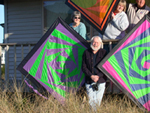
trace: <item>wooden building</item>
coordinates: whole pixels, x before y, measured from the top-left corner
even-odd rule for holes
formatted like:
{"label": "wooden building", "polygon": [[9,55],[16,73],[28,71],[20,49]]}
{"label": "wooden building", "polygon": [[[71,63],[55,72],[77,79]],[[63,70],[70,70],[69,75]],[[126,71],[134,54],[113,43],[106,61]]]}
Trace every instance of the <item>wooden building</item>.
{"label": "wooden building", "polygon": [[[6,47],[5,66],[5,88],[9,88],[15,80],[17,83],[17,85],[20,85],[24,82],[22,81],[26,78],[20,72],[16,70],[17,67],[24,58],[29,52],[32,48],[43,35],[51,25],[56,19],[56,18],[60,16],[67,24],[71,23],[71,15],[73,11],[73,10],[68,7],[65,3],[65,0],[0,0],[0,4],[3,4],[4,6],[5,21],[4,26],[4,43],[0,45],[0,49]],[[87,33],[89,38],[96,34],[95,30],[85,21],[82,18],[82,20],[85,24],[87,28]],[[107,48],[111,50],[112,46],[112,42],[108,42],[105,44],[109,45]],[[109,92],[113,92],[113,85],[111,85],[110,89],[109,87]],[[117,92],[119,91],[117,88]]]}

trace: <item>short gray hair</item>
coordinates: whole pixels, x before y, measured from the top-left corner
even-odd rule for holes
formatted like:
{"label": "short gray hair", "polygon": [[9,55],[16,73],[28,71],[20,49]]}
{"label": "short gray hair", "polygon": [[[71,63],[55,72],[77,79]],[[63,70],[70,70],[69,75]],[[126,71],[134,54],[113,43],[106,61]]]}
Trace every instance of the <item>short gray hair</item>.
{"label": "short gray hair", "polygon": [[98,38],[101,43],[101,47],[99,48],[103,48],[103,44],[102,40],[100,36],[93,36],[90,41],[92,44],[94,39],[94,38]]}
{"label": "short gray hair", "polygon": [[81,19],[81,13],[78,11],[74,11],[72,15],[71,14],[71,18],[72,20],[75,16],[79,16]]}

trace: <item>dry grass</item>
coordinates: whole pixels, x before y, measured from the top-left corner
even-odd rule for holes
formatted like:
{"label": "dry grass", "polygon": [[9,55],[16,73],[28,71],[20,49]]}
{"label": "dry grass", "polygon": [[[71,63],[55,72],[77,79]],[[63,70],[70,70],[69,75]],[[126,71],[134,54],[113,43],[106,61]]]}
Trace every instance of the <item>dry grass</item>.
{"label": "dry grass", "polygon": [[[20,90],[15,87],[15,92],[13,93],[9,93],[5,91],[0,91],[0,113],[93,113],[89,107],[88,102],[89,101],[85,100],[84,103],[80,94],[76,95],[74,94],[70,94],[66,100],[66,104],[65,105],[61,105],[58,101],[51,96],[50,96],[48,100],[45,99],[36,94],[32,93],[33,94],[22,94]],[[98,107],[98,113],[141,113],[145,112],[143,111],[134,104],[128,97],[124,96],[120,96],[114,95],[116,96],[109,95],[105,95],[103,99],[102,103],[100,107]]]}

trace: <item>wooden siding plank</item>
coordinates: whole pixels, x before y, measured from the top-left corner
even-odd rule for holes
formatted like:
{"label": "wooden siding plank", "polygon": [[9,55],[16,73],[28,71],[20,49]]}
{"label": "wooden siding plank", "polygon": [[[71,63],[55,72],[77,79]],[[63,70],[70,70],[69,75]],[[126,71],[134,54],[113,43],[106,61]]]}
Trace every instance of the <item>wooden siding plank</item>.
{"label": "wooden siding plank", "polygon": [[[10,41],[11,39],[10,38],[16,39],[20,38],[31,38],[29,40],[25,40],[27,41],[31,40],[32,42],[32,37],[33,39],[42,37],[43,36],[39,33],[30,33],[26,32],[26,34],[22,35],[21,33],[14,35],[13,36],[13,31],[12,33],[9,37]],[[41,35],[41,36],[40,37],[40,35]],[[21,40],[22,40],[23,39],[21,39]],[[16,40],[16,42],[17,42],[17,41]]]}
{"label": "wooden siding plank", "polygon": [[26,0],[18,1],[14,0],[14,2],[10,1],[8,1],[7,16],[7,21],[8,19],[7,26],[7,31],[8,35],[7,39],[7,43],[12,42],[22,42],[26,41],[28,42],[32,41],[36,42],[40,39],[43,34],[42,27],[42,2],[41,0],[35,1],[37,0],[27,1]]}
{"label": "wooden siding plank", "polygon": [[31,1],[33,0],[27,1],[16,1],[16,0],[12,2],[10,1],[8,1],[8,4],[11,4],[11,6],[16,7],[22,7],[20,6],[26,7],[30,6],[39,5],[40,1],[41,0],[37,0]]}
{"label": "wooden siding plank", "polygon": [[41,34],[36,31],[38,30],[22,30],[24,31],[20,30],[22,31],[10,31],[8,32],[12,33],[16,35],[29,34],[36,34],[40,35]]}
{"label": "wooden siding plank", "polygon": [[[7,7],[5,18],[7,23],[5,27],[8,30],[4,32],[6,33],[6,35],[5,39],[6,43],[25,43],[25,42],[29,43],[36,42],[42,37],[43,33],[42,9],[42,0],[17,0],[19,1],[13,0],[10,0],[6,1],[6,9]],[[15,76],[16,81],[18,80],[23,81],[25,77],[19,72],[21,71],[16,70],[17,66],[20,64],[23,59],[29,52],[33,47],[31,43],[29,46],[25,45],[26,46],[22,45],[18,46],[19,45],[11,46],[9,49],[6,61],[9,62],[7,68],[7,72],[8,72],[6,76],[7,76],[8,80],[12,80],[13,81]]]}
{"label": "wooden siding plank", "polygon": [[31,23],[27,22],[28,23],[25,22],[23,23],[8,23],[8,26],[11,27],[18,26],[19,27],[20,26],[29,27],[33,25],[40,25],[40,22],[29,22]]}
{"label": "wooden siding plank", "polygon": [[[21,46],[21,58],[23,61],[24,57],[24,48],[22,44]],[[21,75],[21,79],[23,82],[24,78],[24,75],[22,73]],[[19,62],[19,64],[20,64],[20,63]]]}
{"label": "wooden siding plank", "polygon": [[6,89],[7,89],[9,81],[9,56],[8,49],[9,51],[9,46],[7,44],[6,49],[6,58],[5,63],[7,67],[5,69],[6,79],[5,77],[6,81],[5,83]]}
{"label": "wooden siding plank", "polygon": [[14,44],[14,78],[16,81],[16,46]]}
{"label": "wooden siding plank", "polygon": [[41,28],[40,29],[39,25],[35,25],[33,26],[28,27],[18,26],[20,27],[16,26],[14,27],[10,27],[9,26],[8,31],[17,31],[30,30],[34,30],[32,29],[39,31]]}
{"label": "wooden siding plank", "polygon": [[26,15],[14,15],[16,16],[10,15],[9,14],[8,19],[13,19],[24,18],[28,19],[35,18],[39,18],[40,15],[41,17],[40,13],[38,14],[32,14],[28,15],[30,14]]}
{"label": "wooden siding plank", "polygon": [[35,18],[29,19],[21,18],[17,18],[15,19],[10,19],[9,18],[8,23],[12,23],[16,22],[14,23],[27,22],[34,22],[32,21],[36,22],[40,22],[41,20],[41,18]]}
{"label": "wooden siding plank", "polygon": [[[4,0],[4,7],[5,5],[4,9],[4,13],[5,19],[4,17],[5,21],[4,27],[5,25],[4,29],[5,28],[4,33],[5,35],[4,34],[4,39],[5,43],[9,43],[7,41],[8,36],[7,38],[8,28],[7,24],[8,20],[7,15],[8,11],[8,7],[7,2],[8,1]],[[8,64],[4,65],[7,66],[7,65]],[[6,72],[5,71],[5,73],[6,73]]]}
{"label": "wooden siding plank", "polygon": [[[20,9],[19,7],[12,9],[14,8],[10,8],[13,6],[9,6],[11,7],[7,10],[10,11],[6,14],[11,15],[21,15],[21,13],[18,11],[22,11],[23,13],[22,14],[27,14],[31,13],[34,14],[33,11],[39,13],[40,12],[39,8],[40,10],[40,6],[24,7],[22,6]],[[31,12],[27,13],[28,10],[31,10]],[[38,10],[37,11],[37,9],[38,9]]]}
{"label": "wooden siding plank", "polygon": [[32,38],[30,37],[26,37],[31,39],[27,41],[26,39],[22,39],[21,41],[17,39],[10,39],[7,41],[16,42],[36,42],[38,39],[39,41],[41,37]]}

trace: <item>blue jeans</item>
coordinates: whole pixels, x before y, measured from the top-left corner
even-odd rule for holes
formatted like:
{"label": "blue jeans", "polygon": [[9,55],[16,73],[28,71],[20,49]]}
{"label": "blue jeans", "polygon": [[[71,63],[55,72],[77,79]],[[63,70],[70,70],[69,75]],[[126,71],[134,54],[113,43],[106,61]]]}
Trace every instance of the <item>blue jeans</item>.
{"label": "blue jeans", "polygon": [[96,106],[100,106],[102,99],[105,89],[105,84],[107,83],[98,83],[98,90],[96,91],[93,89],[91,84],[85,84],[88,97],[89,97],[89,103],[90,105],[93,109],[94,110],[96,111]]}

